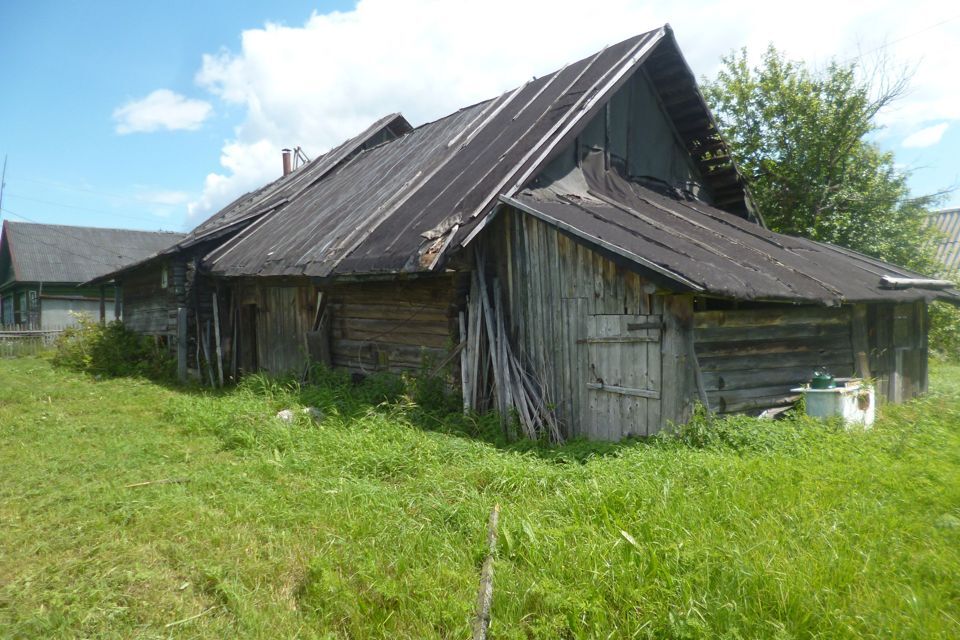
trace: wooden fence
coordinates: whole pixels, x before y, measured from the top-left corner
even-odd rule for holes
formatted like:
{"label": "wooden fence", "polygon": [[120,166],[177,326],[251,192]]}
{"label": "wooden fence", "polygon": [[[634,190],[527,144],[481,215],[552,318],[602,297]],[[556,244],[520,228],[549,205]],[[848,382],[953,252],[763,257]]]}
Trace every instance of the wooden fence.
{"label": "wooden fence", "polygon": [[39,330],[35,329],[25,329],[9,325],[0,329],[0,357],[18,357],[35,355],[52,347],[56,339],[63,331],[62,327]]}

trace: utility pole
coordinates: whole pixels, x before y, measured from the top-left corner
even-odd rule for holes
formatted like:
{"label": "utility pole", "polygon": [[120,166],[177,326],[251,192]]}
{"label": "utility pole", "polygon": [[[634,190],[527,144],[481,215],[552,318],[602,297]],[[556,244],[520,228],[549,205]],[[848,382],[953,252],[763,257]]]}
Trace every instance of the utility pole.
{"label": "utility pole", "polygon": [[5,184],[5,174],[7,162],[7,156],[5,153],[2,174],[0,177],[0,209],[2,209],[3,195]]}

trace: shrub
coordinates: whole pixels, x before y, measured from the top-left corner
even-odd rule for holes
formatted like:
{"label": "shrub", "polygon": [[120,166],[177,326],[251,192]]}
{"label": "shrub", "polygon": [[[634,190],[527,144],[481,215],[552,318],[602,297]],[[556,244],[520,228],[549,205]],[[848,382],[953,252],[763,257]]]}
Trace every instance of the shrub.
{"label": "shrub", "polygon": [[929,344],[932,354],[943,360],[955,362],[960,360],[960,309],[950,304],[943,302],[934,302],[929,306],[930,321]]}
{"label": "shrub", "polygon": [[56,350],[53,361],[55,365],[99,375],[114,377],[123,376],[143,376],[155,379],[171,379],[175,372],[175,363],[168,353],[151,338],[129,331],[119,320],[102,326],[87,315],[77,315],[77,325],[67,328],[57,339],[55,345]]}

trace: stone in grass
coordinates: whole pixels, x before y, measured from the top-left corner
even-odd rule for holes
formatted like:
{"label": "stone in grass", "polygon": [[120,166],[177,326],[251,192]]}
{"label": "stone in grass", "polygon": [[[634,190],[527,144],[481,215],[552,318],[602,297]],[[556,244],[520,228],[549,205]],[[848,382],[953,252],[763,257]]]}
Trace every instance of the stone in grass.
{"label": "stone in grass", "polygon": [[[306,407],[301,412],[313,421],[318,422],[322,421],[324,415],[322,411],[315,407]],[[291,409],[284,409],[277,413],[276,417],[282,421],[288,423],[292,423],[295,418],[295,412]]]}

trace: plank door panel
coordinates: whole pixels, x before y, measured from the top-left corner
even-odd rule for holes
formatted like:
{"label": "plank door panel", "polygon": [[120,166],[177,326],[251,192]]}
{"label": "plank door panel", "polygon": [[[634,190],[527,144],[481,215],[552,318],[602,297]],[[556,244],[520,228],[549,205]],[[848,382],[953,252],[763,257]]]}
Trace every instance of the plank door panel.
{"label": "plank door panel", "polygon": [[617,441],[629,435],[648,435],[659,428],[660,404],[661,360],[660,337],[662,319],[661,315],[589,315],[587,319],[586,335],[578,341],[585,349],[587,363],[583,370],[586,400],[581,407],[582,423],[587,426],[591,438]]}

